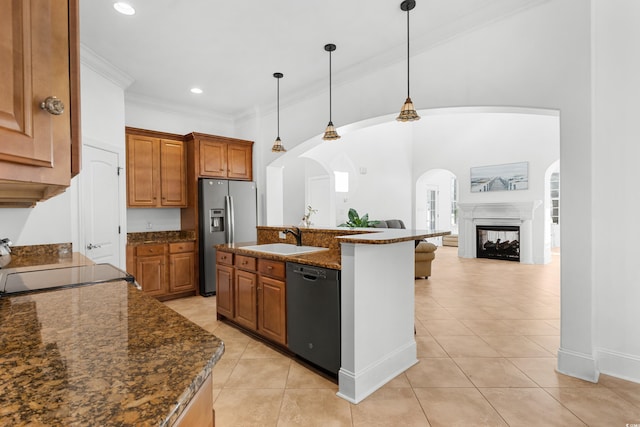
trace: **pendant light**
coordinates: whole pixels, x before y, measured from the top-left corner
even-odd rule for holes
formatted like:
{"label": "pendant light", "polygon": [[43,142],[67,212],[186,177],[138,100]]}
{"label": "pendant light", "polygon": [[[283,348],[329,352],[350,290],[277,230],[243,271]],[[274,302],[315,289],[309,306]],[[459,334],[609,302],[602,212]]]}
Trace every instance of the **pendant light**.
{"label": "pendant light", "polygon": [[332,103],[331,80],[331,52],[336,50],[336,44],[326,44],[324,47],[325,51],[329,52],[329,122],[322,138],[324,140],[336,140],[341,137],[338,135],[332,122]]}
{"label": "pendant light", "polygon": [[279,134],[279,82],[283,75],[282,73],[277,72],[273,74],[273,77],[277,79],[277,137],[272,147],[271,152],[286,152],[286,150],[282,144]]}
{"label": "pendant light", "polygon": [[413,9],[416,4],[415,0],[404,0],[400,5],[401,10],[406,11],[407,15],[407,97],[405,102],[401,109],[400,113],[396,120],[403,122],[420,120],[420,118],[415,109],[409,93],[409,74],[410,76],[409,63],[410,58],[409,49],[409,11]]}

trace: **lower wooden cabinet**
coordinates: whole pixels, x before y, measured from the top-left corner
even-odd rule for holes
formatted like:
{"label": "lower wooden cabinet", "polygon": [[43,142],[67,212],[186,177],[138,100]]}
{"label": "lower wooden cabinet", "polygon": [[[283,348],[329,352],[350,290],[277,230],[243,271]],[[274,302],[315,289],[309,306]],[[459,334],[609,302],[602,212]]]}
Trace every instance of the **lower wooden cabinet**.
{"label": "lower wooden cabinet", "polygon": [[216,271],[217,277],[217,314],[278,344],[286,345],[286,297],[285,262],[245,256],[218,251]]}
{"label": "lower wooden cabinet", "polygon": [[137,281],[142,287],[144,293],[151,296],[157,296],[164,295],[167,291],[166,268],[166,245],[146,245],[136,248],[136,268],[135,277]]}
{"label": "lower wooden cabinet", "polygon": [[127,271],[133,275],[145,294],[155,297],[162,300],[191,295],[195,295],[196,291],[195,274],[195,242],[177,242],[166,244],[146,244],[127,247]]}
{"label": "lower wooden cabinet", "polygon": [[176,293],[195,290],[195,261],[194,242],[189,242],[185,243],[182,242],[178,243],[169,243],[169,293]]}
{"label": "lower wooden cabinet", "polygon": [[215,416],[213,408],[213,393],[212,376],[209,375],[189,403],[182,413],[173,425],[176,427],[191,427],[195,426],[204,427],[214,427],[215,423]]}
{"label": "lower wooden cabinet", "polygon": [[257,274],[254,272],[246,271],[236,268],[235,277],[235,321],[241,325],[252,330],[257,330],[257,310],[256,305],[257,299]]}
{"label": "lower wooden cabinet", "polygon": [[234,278],[235,270],[232,266],[222,265],[218,264],[216,270],[216,305],[218,313],[228,318],[232,319],[235,317],[234,302]]}
{"label": "lower wooden cabinet", "polygon": [[264,336],[272,340],[281,344],[286,345],[286,289],[284,281],[264,276],[260,276],[258,284],[258,331]]}

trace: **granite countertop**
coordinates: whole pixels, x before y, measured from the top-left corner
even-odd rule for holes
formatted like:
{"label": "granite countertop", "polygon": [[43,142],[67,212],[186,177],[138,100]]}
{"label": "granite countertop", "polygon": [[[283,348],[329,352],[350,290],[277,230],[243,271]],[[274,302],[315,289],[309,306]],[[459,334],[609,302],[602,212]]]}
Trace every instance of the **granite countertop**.
{"label": "granite countertop", "polygon": [[144,232],[135,232],[127,234],[127,244],[134,246],[145,244],[158,244],[179,242],[196,241],[196,236],[195,231],[187,230],[185,231],[166,231]]}
{"label": "granite countertop", "polygon": [[22,426],[33,425],[62,426],[80,425],[121,426],[169,426],[176,420],[224,352],[224,345],[221,340],[184,318],[153,298],[144,295],[136,286],[123,281],[73,288],[0,298],[0,425]]}
{"label": "granite countertop", "polygon": [[310,253],[293,255],[282,255],[244,249],[244,246],[256,245],[255,241],[246,243],[222,244],[216,245],[216,249],[228,252],[260,258],[282,261],[288,261],[303,264],[333,269],[341,270],[341,258],[339,250],[324,250]]}
{"label": "granite countertop", "polygon": [[0,270],[0,276],[4,273],[33,270],[47,268],[52,268],[74,266],[94,264],[94,262],[85,256],[76,252],[71,253],[66,253],[61,256],[57,254],[44,253],[38,254],[19,256],[13,256],[10,263]]}

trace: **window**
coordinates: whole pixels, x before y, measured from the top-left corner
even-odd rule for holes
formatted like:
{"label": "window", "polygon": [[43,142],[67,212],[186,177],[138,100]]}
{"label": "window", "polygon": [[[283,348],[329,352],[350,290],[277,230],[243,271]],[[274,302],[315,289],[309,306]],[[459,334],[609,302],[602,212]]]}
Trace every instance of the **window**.
{"label": "window", "polygon": [[560,178],[558,172],[554,172],[551,176],[550,181],[550,187],[551,209],[551,219],[554,224],[559,224],[559,214],[560,206],[559,208],[560,196]]}
{"label": "window", "polygon": [[437,190],[427,190],[426,207],[426,224],[427,230],[432,230],[436,229],[436,223],[437,213],[436,208],[437,202],[436,198],[437,198]]}
{"label": "window", "polygon": [[457,207],[457,181],[456,177],[451,177],[451,192],[450,190],[451,197],[451,224],[452,228],[456,229],[457,225],[457,212],[458,214]]}
{"label": "window", "polygon": [[347,193],[349,190],[349,173],[347,172],[334,171],[335,181],[335,191],[340,192]]}

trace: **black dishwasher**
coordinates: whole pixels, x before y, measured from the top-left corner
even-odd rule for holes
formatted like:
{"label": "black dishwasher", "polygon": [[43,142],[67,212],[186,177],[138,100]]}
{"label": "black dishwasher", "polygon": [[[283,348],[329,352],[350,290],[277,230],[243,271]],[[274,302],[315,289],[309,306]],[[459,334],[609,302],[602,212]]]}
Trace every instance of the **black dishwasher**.
{"label": "black dishwasher", "polygon": [[340,343],[341,335],[340,296],[340,271],[287,262],[286,282],[287,302],[287,324],[288,346],[290,350],[302,358],[337,376],[340,366]]}

